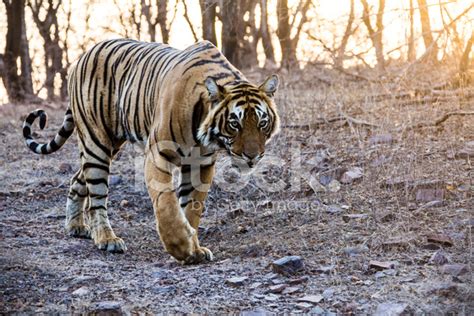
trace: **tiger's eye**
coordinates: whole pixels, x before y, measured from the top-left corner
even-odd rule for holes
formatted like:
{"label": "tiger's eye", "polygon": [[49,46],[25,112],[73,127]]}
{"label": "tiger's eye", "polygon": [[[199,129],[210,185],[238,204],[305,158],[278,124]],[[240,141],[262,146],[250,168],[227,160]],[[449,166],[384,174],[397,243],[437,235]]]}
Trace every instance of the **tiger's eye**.
{"label": "tiger's eye", "polygon": [[262,128],[266,128],[268,125],[268,120],[264,120],[266,121],[262,121],[259,123],[259,127]]}
{"label": "tiger's eye", "polygon": [[237,121],[230,121],[229,123],[230,127],[234,128],[235,129],[239,129],[240,125]]}

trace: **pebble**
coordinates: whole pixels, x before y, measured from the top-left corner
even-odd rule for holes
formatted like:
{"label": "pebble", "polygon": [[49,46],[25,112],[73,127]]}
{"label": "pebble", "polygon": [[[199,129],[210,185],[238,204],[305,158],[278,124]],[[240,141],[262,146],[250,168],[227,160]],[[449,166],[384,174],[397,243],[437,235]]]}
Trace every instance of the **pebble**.
{"label": "pebble", "polygon": [[75,296],[84,296],[90,293],[89,289],[86,287],[81,287],[72,292],[72,295]]}
{"label": "pebble", "polygon": [[309,309],[314,306],[313,305],[308,303],[304,303],[304,302],[302,303],[298,303],[294,306],[298,309],[305,311],[309,310]]}
{"label": "pebble", "polygon": [[389,144],[393,142],[393,136],[390,134],[376,134],[378,135],[374,135],[369,138],[369,144],[373,145],[376,144]]}
{"label": "pebble", "polygon": [[396,316],[403,314],[407,308],[407,304],[393,303],[388,302],[386,303],[382,303],[378,305],[376,310],[374,314],[372,315],[377,316],[387,316],[385,315]]}
{"label": "pebble", "polygon": [[61,173],[65,173],[72,172],[73,170],[73,168],[71,164],[67,163],[61,163],[58,167],[58,168]]}
{"label": "pebble", "polygon": [[236,287],[243,286],[245,282],[248,278],[249,277],[232,277],[234,278],[230,278],[225,281],[228,285]]}
{"label": "pebble", "polygon": [[297,300],[299,302],[303,302],[315,304],[320,303],[324,298],[323,296],[318,294],[319,295],[306,295],[302,297]]}
{"label": "pebble", "polygon": [[369,249],[366,245],[362,246],[348,247],[343,250],[346,255],[350,256],[354,256],[359,255],[363,253],[365,253],[369,251]]}
{"label": "pebble", "polygon": [[295,274],[295,273],[303,270],[304,268],[304,264],[302,258],[299,256],[287,256],[277,260],[272,263],[272,267],[274,272],[282,274]]}
{"label": "pebble", "polygon": [[328,187],[329,191],[335,193],[339,191],[340,191],[341,186],[340,182],[334,179],[328,184]]}
{"label": "pebble", "polygon": [[271,293],[276,294],[281,293],[284,289],[288,287],[288,285],[286,284],[278,284],[276,285],[270,286],[268,290],[268,293]]}
{"label": "pebble", "polygon": [[342,178],[341,176],[340,182],[344,184],[349,184],[361,179],[362,179],[363,175],[363,169],[359,167],[354,167],[343,173]]}
{"label": "pebble", "polygon": [[334,295],[335,291],[335,290],[331,288],[328,288],[323,291],[322,296],[323,296],[325,300],[330,298]]}
{"label": "pebble", "polygon": [[456,277],[468,272],[468,268],[467,265],[463,264],[445,264],[442,269],[442,272],[445,274],[449,274]]}
{"label": "pebble", "polygon": [[429,261],[431,263],[435,265],[442,265],[448,263],[449,261],[444,251],[442,250],[438,250],[432,255]]}
{"label": "pebble", "polygon": [[110,175],[109,178],[109,185],[114,186],[112,185],[117,185],[121,183],[122,183],[123,180],[121,176],[117,175]]}
{"label": "pebble", "polygon": [[301,289],[299,287],[289,286],[290,287],[286,287],[282,292],[282,294],[289,295],[296,293],[301,292]]}
{"label": "pebble", "polygon": [[124,208],[125,207],[129,206],[129,204],[130,204],[128,200],[125,199],[120,202],[120,207]]}
{"label": "pebble", "polygon": [[122,302],[116,301],[103,301],[101,302],[95,303],[92,308],[93,309],[91,314],[121,315],[122,313]]}
{"label": "pebble", "polygon": [[334,214],[338,214],[343,212],[343,210],[340,206],[333,204],[332,205],[328,205],[325,210],[326,210],[327,213]]}

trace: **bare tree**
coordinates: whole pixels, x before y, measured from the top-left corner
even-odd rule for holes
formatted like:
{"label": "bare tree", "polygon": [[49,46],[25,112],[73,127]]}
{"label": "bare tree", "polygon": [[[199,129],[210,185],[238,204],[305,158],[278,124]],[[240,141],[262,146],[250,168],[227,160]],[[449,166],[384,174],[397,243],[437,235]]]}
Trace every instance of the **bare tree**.
{"label": "bare tree", "polygon": [[268,4],[267,0],[260,0],[260,14],[261,12],[260,21],[260,35],[262,40],[262,44],[266,58],[265,63],[265,67],[272,67],[275,63],[275,59],[274,50],[268,25]]}
{"label": "bare tree", "polygon": [[342,68],[345,55],[345,53],[348,41],[351,35],[353,34],[354,30],[352,25],[353,25],[355,13],[354,15],[354,0],[350,0],[350,11],[348,19],[343,37],[339,46],[337,50],[337,52],[335,60],[335,68]]}
{"label": "bare tree", "polygon": [[217,4],[216,0],[200,0],[201,13],[202,21],[202,38],[211,42],[217,46],[217,40],[215,27],[216,15],[216,10]]}
{"label": "bare tree", "polygon": [[[60,40],[59,29],[57,14],[59,7],[61,4],[61,0],[57,0],[56,5],[53,0],[48,0],[43,8],[44,0],[31,0],[27,3],[32,12],[33,19],[44,42],[44,61],[46,72],[46,77],[45,84],[48,99],[55,99],[55,78],[56,74],[60,74],[61,79],[60,92],[60,98],[65,99],[67,95],[67,79],[66,70],[63,66],[63,52],[59,44]],[[40,16],[44,16],[43,20]]]}
{"label": "bare tree", "polygon": [[472,49],[472,47],[474,43],[474,32],[472,32],[470,37],[467,43],[461,58],[459,69],[460,77],[461,81],[468,82],[470,78],[468,73],[470,62],[471,62],[469,56]]}
{"label": "bare tree", "polygon": [[414,25],[414,9],[413,0],[410,0],[409,5],[409,16],[410,30],[408,42],[408,46],[407,59],[411,62],[415,60],[416,56],[415,42]]}
{"label": "bare tree", "polygon": [[186,2],[186,0],[182,0],[183,5],[184,9],[184,15],[186,22],[187,22],[192,34],[194,39],[197,43],[198,40],[198,37],[193,25],[193,24],[188,14],[188,10]]}
{"label": "bare tree", "polygon": [[238,33],[240,18],[238,15],[239,9],[239,1],[235,0],[220,0],[226,3],[221,2],[220,6],[221,10],[222,29],[222,52],[231,63],[238,67],[239,67],[239,55],[238,48],[239,44]]}
{"label": "bare tree", "polygon": [[383,22],[383,18],[385,6],[385,0],[379,0],[378,5],[378,9],[376,15],[376,23],[375,28],[372,24],[370,17],[371,16],[369,4],[368,4],[367,0],[361,0],[363,7],[363,21],[368,31],[371,40],[375,49],[376,56],[377,62],[377,68],[380,72],[384,71],[385,67],[385,62],[383,48],[383,29],[384,27]]}
{"label": "bare tree", "polygon": [[[33,96],[33,91],[31,73],[31,60],[29,54],[29,49],[26,35],[25,14],[25,0],[3,0],[6,9],[7,17],[7,28],[5,52],[3,56],[0,54],[0,64],[3,64],[0,68],[0,73],[9,98],[10,102],[19,102]],[[21,75],[18,71],[17,60],[20,60],[21,66]]]}
{"label": "bare tree", "polygon": [[[293,19],[290,25],[288,2],[287,0],[277,0],[277,12],[278,24],[277,35],[281,46],[282,56],[281,67],[286,69],[291,68],[297,65],[296,50],[300,36],[301,30],[303,26],[307,21],[307,12],[311,3],[311,0],[303,0],[299,2],[298,9],[293,18]],[[294,36],[291,37],[292,28],[296,22],[296,18],[299,12],[301,17]]]}
{"label": "bare tree", "polygon": [[422,28],[422,35],[426,50],[427,50],[427,54],[425,55],[429,61],[433,62],[437,62],[438,48],[436,43],[434,40],[431,28],[430,19],[428,8],[426,0],[417,0],[419,8],[420,16],[420,20]]}

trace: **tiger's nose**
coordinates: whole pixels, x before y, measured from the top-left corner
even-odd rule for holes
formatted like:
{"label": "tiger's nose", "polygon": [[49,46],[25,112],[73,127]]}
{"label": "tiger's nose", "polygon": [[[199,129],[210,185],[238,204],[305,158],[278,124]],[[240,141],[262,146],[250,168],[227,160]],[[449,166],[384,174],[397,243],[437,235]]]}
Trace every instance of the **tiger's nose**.
{"label": "tiger's nose", "polygon": [[247,153],[249,154],[243,153],[242,155],[243,157],[246,161],[249,166],[249,167],[253,167],[263,156],[263,152],[262,154],[255,153]]}

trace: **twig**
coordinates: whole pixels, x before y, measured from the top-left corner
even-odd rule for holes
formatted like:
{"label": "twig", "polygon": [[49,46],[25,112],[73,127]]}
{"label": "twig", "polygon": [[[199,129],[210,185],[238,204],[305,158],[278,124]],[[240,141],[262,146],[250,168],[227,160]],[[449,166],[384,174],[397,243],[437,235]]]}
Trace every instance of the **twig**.
{"label": "twig", "polygon": [[452,116],[461,116],[474,115],[474,111],[456,111],[454,112],[450,112],[446,113],[438,118],[433,122],[423,122],[402,128],[397,129],[397,131],[416,129],[425,127],[429,127],[438,126],[445,122],[446,120]]}

